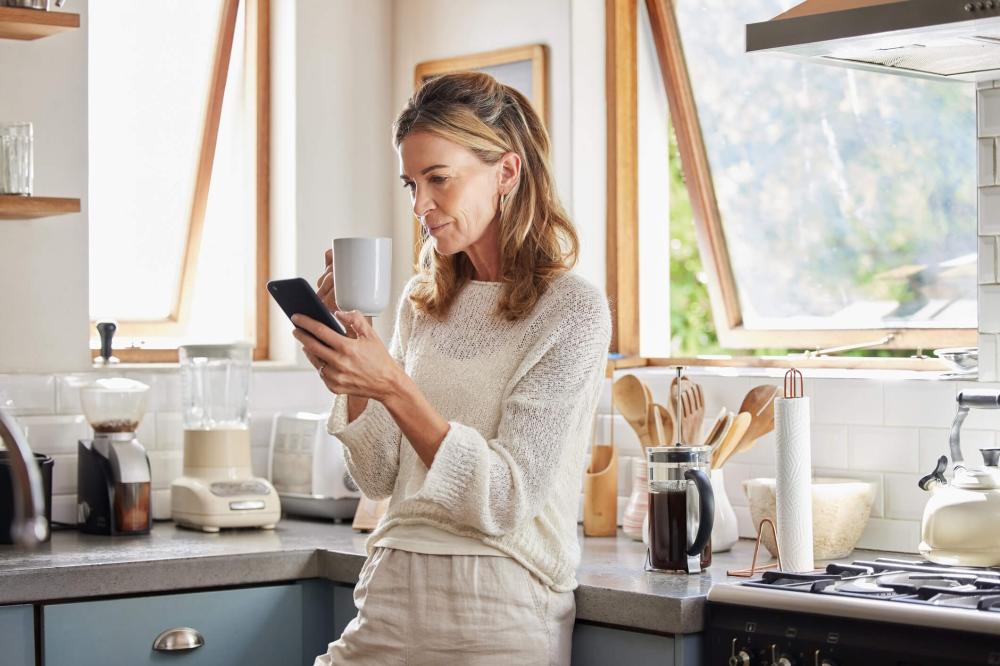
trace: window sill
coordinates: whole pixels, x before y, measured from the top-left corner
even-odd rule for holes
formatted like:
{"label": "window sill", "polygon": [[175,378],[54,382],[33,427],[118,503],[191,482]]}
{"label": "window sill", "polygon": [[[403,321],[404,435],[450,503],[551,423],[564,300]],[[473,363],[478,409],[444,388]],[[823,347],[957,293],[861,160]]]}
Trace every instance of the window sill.
{"label": "window sill", "polygon": [[977,374],[960,375],[953,372],[949,365],[938,359],[838,357],[806,358],[775,357],[675,358],[656,358],[628,357],[619,359],[609,358],[607,376],[612,377],[613,373],[640,369],[644,372],[670,372],[673,366],[684,366],[688,374],[698,375],[765,377],[782,378],[789,368],[798,368],[806,376],[818,378],[903,380],[977,382]]}

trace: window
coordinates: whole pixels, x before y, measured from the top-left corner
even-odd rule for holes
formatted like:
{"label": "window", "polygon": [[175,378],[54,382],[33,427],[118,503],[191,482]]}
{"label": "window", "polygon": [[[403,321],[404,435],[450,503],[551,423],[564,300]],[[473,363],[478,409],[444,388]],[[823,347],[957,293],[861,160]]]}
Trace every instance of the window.
{"label": "window", "polygon": [[781,347],[803,349],[885,340],[884,346],[907,349],[976,343],[976,144],[974,87],[970,84],[899,77],[744,53],[744,24],[772,18],[792,4],[778,0],[648,0],[677,137],[719,342],[729,348]]}
{"label": "window", "polygon": [[[119,322],[115,355],[127,360],[175,360],[177,346],[187,341],[214,342],[245,340],[256,342],[256,358],[267,358],[266,307],[259,306],[267,271],[267,0],[217,0],[194,3],[176,0],[136,3],[129,0],[106,0],[91,4],[89,14],[90,307],[92,319],[114,318]],[[99,347],[95,334],[90,346]]]}

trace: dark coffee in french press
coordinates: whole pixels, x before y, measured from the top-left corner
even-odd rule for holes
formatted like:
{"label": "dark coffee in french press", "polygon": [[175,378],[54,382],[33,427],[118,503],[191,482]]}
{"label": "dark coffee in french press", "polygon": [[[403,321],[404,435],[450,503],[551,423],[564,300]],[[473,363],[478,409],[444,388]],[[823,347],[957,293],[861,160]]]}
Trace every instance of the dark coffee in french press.
{"label": "dark coffee in french press", "polygon": [[696,573],[711,565],[711,536],[714,512],[714,496],[708,475],[710,447],[665,446],[647,449],[649,489],[647,569]]}

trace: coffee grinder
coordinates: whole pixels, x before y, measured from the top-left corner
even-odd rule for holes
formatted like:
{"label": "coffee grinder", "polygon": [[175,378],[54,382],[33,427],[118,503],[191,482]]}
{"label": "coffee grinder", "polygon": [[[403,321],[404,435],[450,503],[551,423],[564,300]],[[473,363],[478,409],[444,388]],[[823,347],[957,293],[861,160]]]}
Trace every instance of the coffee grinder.
{"label": "coffee grinder", "polygon": [[80,398],[83,411],[95,433],[93,439],[78,441],[77,494],[77,518],[79,530],[87,533],[109,535],[133,535],[149,533],[152,525],[150,464],[144,448],[134,435],[145,412],[149,386],[141,382],[124,378],[102,378],[80,387]]}
{"label": "coffee grinder", "polygon": [[266,479],[253,477],[251,465],[249,418],[249,392],[251,376],[252,347],[244,342],[224,345],[187,345],[179,347],[179,355],[184,434],[183,475],[171,484],[171,518],[179,525],[208,532],[218,532],[220,528],[253,527],[272,529],[280,518],[280,502],[276,491]]}

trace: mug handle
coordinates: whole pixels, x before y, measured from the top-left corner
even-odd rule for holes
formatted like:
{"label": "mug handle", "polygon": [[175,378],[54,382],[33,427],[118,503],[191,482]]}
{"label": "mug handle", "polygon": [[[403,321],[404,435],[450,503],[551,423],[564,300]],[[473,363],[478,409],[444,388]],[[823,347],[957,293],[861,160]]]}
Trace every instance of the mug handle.
{"label": "mug handle", "polygon": [[714,495],[709,477],[703,471],[695,469],[688,469],[684,475],[685,479],[694,482],[698,491],[699,503],[699,527],[692,546],[687,550],[687,555],[692,557],[700,554],[710,539],[714,521]]}

